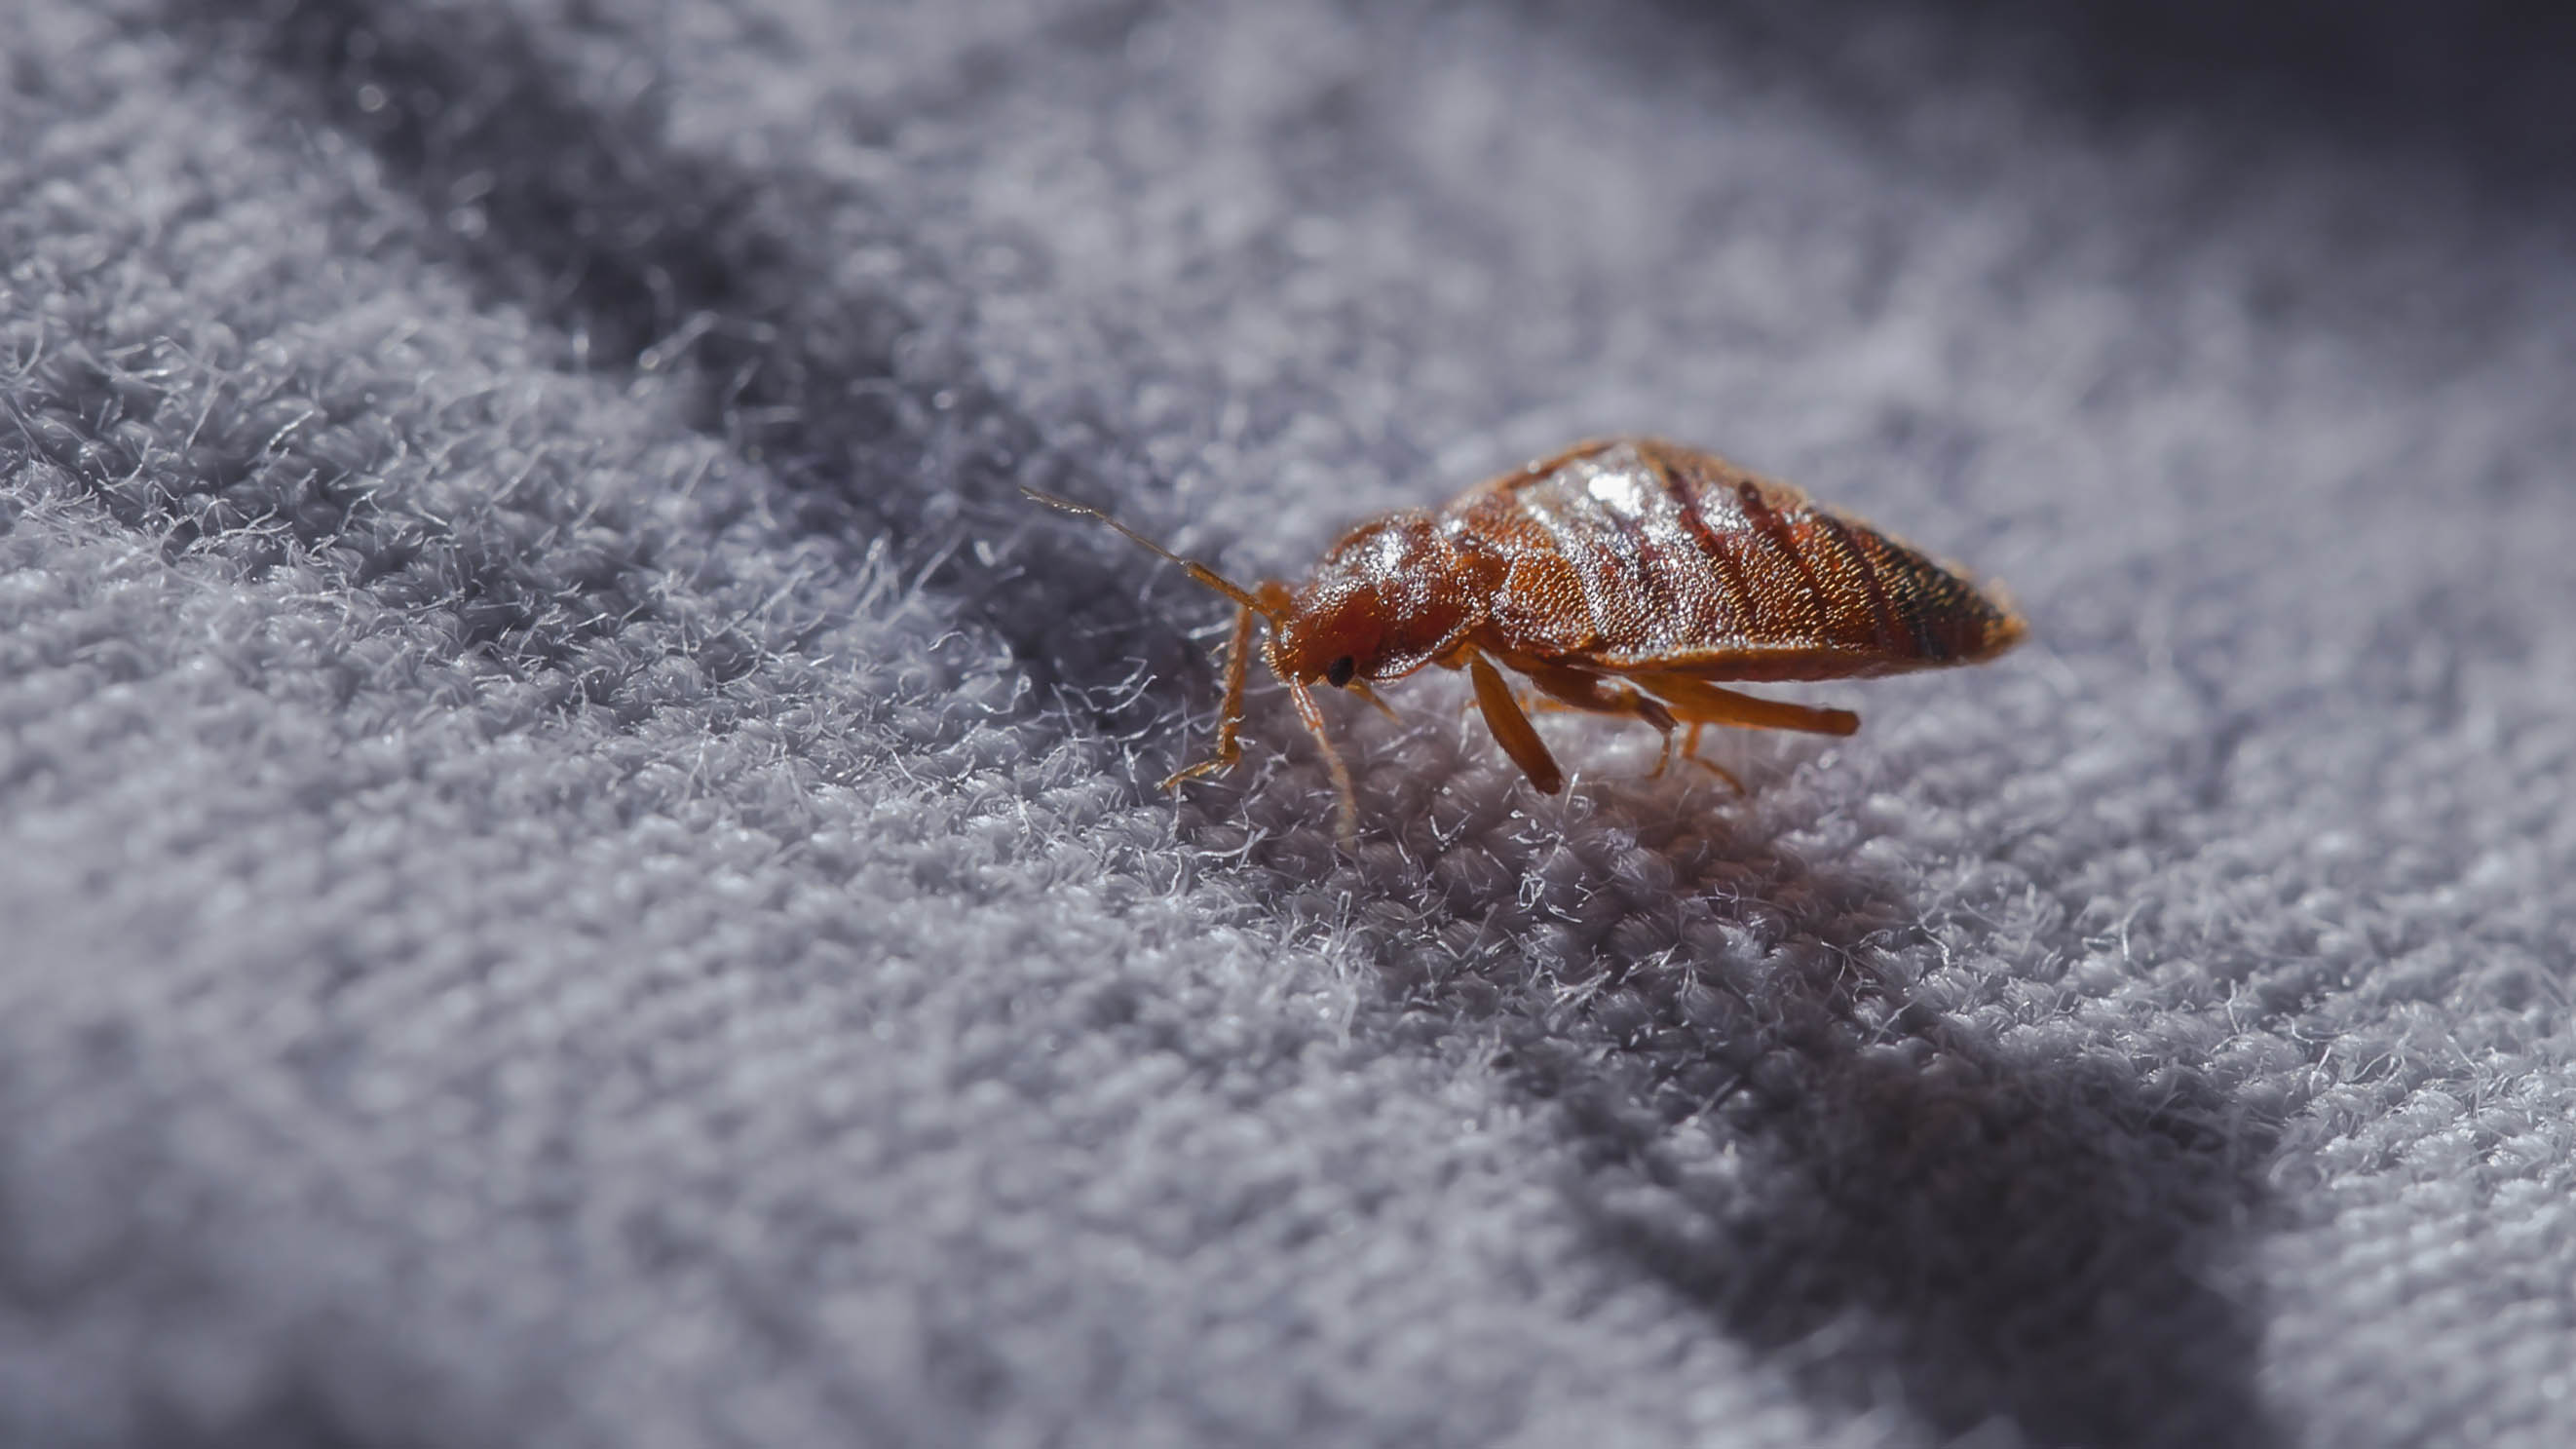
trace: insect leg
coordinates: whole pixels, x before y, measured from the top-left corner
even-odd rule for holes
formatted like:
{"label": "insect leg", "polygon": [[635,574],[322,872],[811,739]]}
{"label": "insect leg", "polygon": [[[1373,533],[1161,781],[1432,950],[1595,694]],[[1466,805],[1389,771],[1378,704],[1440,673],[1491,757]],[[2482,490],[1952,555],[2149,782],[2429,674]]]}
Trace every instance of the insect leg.
{"label": "insect leg", "polygon": [[[1674,734],[1679,721],[1662,702],[1626,685],[1612,687],[1601,675],[1556,662],[1514,660],[1514,667],[1522,670],[1556,707],[1638,719],[1657,729],[1663,740],[1657,766],[1648,778],[1658,778],[1669,768],[1674,752]],[[1694,752],[1699,730],[1694,724],[1682,755],[1741,789],[1741,782],[1721,767],[1697,757]]]}
{"label": "insect leg", "polygon": [[[1320,710],[1306,682],[1281,674],[1289,688],[1300,719],[1313,737],[1324,757],[1338,794],[1337,840],[1346,849],[1356,848],[1357,840],[1357,813],[1355,789],[1347,767],[1331,743]],[[1275,633],[1270,661],[1276,673]]]}
{"label": "insect leg", "polygon": [[1627,686],[1610,687],[1600,674],[1559,663],[1513,659],[1513,667],[1526,675],[1541,693],[1572,709],[1642,720],[1667,735],[1676,727],[1676,719],[1661,702]]}
{"label": "insect leg", "polygon": [[1669,705],[1675,718],[1695,725],[1716,724],[1747,728],[1775,728],[1834,735],[1850,735],[1859,728],[1859,716],[1847,710],[1816,708],[1754,697],[1731,691],[1684,673],[1664,671],[1637,671],[1630,677]]}
{"label": "insect leg", "polygon": [[[1745,792],[1745,787],[1739,777],[1725,768],[1699,756],[1697,750],[1704,726],[1703,722],[1694,720],[1689,722],[1680,752],[1681,757],[1724,780],[1740,794]],[[1665,739],[1668,761],[1671,750],[1672,735],[1666,734]],[[1659,764],[1658,775],[1664,766]]]}
{"label": "insect leg", "polygon": [[1400,724],[1401,720],[1394,710],[1365,681],[1354,679],[1348,687],[1349,691],[1358,695],[1391,722]]}
{"label": "insect leg", "polygon": [[1561,771],[1498,671],[1481,653],[1469,655],[1469,668],[1476,697],[1490,731],[1537,790],[1548,795],[1558,793],[1564,784]]}
{"label": "insect leg", "polygon": [[1239,608],[1228,646],[1217,743],[1212,757],[1177,771],[1163,782],[1161,789],[1174,789],[1189,779],[1225,770],[1239,760],[1241,752],[1237,736],[1244,712],[1243,702],[1255,609],[1247,604]]}

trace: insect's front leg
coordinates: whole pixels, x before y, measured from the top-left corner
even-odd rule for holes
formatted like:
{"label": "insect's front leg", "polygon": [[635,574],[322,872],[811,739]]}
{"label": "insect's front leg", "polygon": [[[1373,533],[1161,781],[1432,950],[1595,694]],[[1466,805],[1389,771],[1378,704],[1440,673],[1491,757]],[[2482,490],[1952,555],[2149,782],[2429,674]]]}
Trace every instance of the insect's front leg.
{"label": "insect's front leg", "polygon": [[1228,645],[1218,734],[1213,756],[1175,772],[1163,782],[1161,789],[1173,790],[1190,779],[1223,771],[1238,762],[1241,752],[1237,734],[1244,714],[1243,703],[1255,612],[1250,606],[1239,607]]}

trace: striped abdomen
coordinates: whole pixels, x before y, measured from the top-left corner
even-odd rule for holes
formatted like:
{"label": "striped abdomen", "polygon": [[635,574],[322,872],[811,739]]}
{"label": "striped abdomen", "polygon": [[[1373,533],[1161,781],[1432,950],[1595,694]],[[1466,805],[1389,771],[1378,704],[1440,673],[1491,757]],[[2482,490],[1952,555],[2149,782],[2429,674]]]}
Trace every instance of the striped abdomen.
{"label": "striped abdomen", "polygon": [[1710,679],[1818,679],[1894,672],[1990,658],[2022,637],[2022,621],[1970,581],[1895,539],[1811,503],[1795,488],[1753,475],[1711,454],[1645,438],[1592,443],[1469,492],[1441,512],[1441,527],[1460,547],[1500,561],[1502,581],[1492,594],[1486,631],[1496,651],[1616,670],[1647,668],[1685,671]]}

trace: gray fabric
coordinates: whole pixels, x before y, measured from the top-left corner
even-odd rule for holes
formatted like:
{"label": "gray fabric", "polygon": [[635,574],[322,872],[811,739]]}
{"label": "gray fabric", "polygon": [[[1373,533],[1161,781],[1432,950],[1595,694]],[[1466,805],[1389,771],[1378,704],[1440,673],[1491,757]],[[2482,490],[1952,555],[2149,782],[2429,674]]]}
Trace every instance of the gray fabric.
{"label": "gray fabric", "polygon": [[[2412,42],[2383,6],[2363,61],[2208,82],[2085,25],[2032,33],[1996,9],[1216,5],[10,0],[0,163],[0,1438],[38,1444],[1086,1445],[2557,1444],[2576,1438],[2576,918],[2572,218],[2477,63],[2518,49],[2492,16]],[[1205,746],[1221,605],[1111,536],[1025,505],[1020,483],[1091,498],[1239,574],[1295,573],[1342,523],[1614,429],[1711,445],[2009,582],[2036,640],[1985,670],[1781,692],[1861,709],[1852,741],[1736,736],[1710,748],[1751,790],[1653,767],[1648,731],[1546,720],[1575,784],[1555,801],[1521,787],[1447,676],[1393,690],[1401,725],[1329,702],[1362,779],[1363,845],[1337,855],[1326,776],[1276,690],[1256,692],[1244,767],[1169,803],[1153,782]]]}

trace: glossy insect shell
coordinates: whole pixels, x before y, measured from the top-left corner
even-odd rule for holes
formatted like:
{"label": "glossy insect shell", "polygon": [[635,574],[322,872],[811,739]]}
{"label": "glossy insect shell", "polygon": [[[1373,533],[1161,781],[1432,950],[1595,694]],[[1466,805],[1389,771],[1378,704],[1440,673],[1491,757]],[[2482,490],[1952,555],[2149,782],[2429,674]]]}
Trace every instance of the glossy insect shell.
{"label": "glossy insect shell", "polygon": [[1277,627],[1275,663],[1289,677],[1344,685],[1354,674],[1371,679],[1398,678],[1443,655],[1489,615],[1493,590],[1505,577],[1496,560],[1442,518],[1420,510],[1405,510],[1358,525],[1332,547],[1293,596]]}
{"label": "glossy insect shell", "polygon": [[1356,842],[1356,790],[1310,687],[1317,682],[1361,689],[1432,664],[1468,671],[1478,706],[1497,741],[1538,791],[1560,791],[1565,777],[1501,670],[1515,671],[1538,696],[1560,707],[1643,721],[1694,760],[1701,729],[1713,725],[1850,735],[1860,723],[1852,712],[1740,695],[1719,682],[1845,678],[1981,661],[2010,648],[2025,632],[2019,616],[1960,574],[1857,520],[1815,505],[1794,488],[1750,473],[1714,455],[1649,438],[1590,442],[1469,491],[1439,511],[1400,510],[1346,533],[1295,591],[1275,580],[1247,588],[1087,506],[1032,491],[1034,500],[1104,523],[1236,602],[1215,753],[1167,780],[1170,787],[1235,764],[1256,622],[1272,630],[1261,655],[1282,681],[1334,778],[1343,844]]}
{"label": "glossy insect shell", "polygon": [[1987,660],[2023,637],[2023,621],[1958,573],[1867,524],[1813,504],[1797,488],[1753,474],[1713,454],[1649,438],[1594,441],[1472,489],[1435,514],[1411,511],[1371,521],[1344,535],[1300,589],[1279,628],[1276,666],[1296,679],[1397,678],[1470,643],[1510,662],[1549,661],[1596,673],[1675,672],[1710,681],[1810,680],[1875,675]]}

